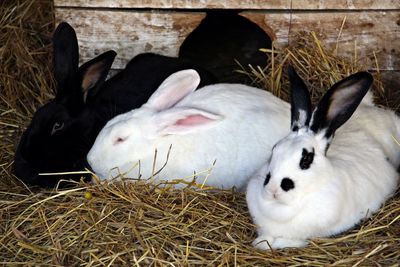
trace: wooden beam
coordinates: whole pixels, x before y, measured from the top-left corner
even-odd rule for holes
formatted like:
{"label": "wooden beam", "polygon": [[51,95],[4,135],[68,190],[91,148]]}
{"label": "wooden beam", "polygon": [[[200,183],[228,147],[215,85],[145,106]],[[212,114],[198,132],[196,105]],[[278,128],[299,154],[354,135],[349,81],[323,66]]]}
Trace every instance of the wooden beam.
{"label": "wooden beam", "polygon": [[[184,39],[199,23],[205,14],[201,12],[124,11],[76,9],[66,8],[56,8],[56,17],[58,21],[64,20],[70,23],[76,30],[78,36],[82,63],[87,60],[109,49],[115,49],[118,53],[114,68],[123,68],[130,58],[142,52],[153,52],[176,57],[180,45]],[[290,15],[285,13],[275,12],[264,13],[248,11],[242,14],[257,23],[266,30],[275,41],[275,46],[281,48],[287,45],[289,34],[294,34],[300,31],[315,31],[321,33],[320,40],[325,44],[333,48],[336,44],[343,19],[347,18],[339,40],[339,56],[353,57],[355,45],[361,58],[366,55],[372,58],[375,51],[381,69],[394,70],[400,70],[400,44],[399,31],[400,11],[338,12],[301,12]],[[365,67],[371,68],[375,67],[371,60]]]}
{"label": "wooden beam", "polygon": [[210,0],[206,1],[180,0],[117,0],[54,0],[55,7],[80,7],[103,8],[143,8],[168,9],[172,8],[181,9],[197,9],[214,8],[237,9],[262,9],[266,10],[277,9],[281,9],[286,10],[290,9],[297,10],[325,10],[329,9],[334,10],[375,10],[400,9],[400,0],[345,0],[325,1],[321,0],[317,1],[301,0],[272,0],[268,1],[264,0]]}
{"label": "wooden beam", "polygon": [[88,60],[105,51],[111,49],[116,50],[118,54],[113,66],[113,68],[119,69],[124,67],[130,58],[140,53],[147,52],[153,52],[171,56],[177,56],[180,45],[184,39],[200,22],[204,18],[204,13],[196,13],[178,12],[170,13],[130,11],[119,11],[83,10],[58,8],[56,11],[56,18],[60,21],[66,21],[74,27],[79,41],[81,59],[81,63]]}

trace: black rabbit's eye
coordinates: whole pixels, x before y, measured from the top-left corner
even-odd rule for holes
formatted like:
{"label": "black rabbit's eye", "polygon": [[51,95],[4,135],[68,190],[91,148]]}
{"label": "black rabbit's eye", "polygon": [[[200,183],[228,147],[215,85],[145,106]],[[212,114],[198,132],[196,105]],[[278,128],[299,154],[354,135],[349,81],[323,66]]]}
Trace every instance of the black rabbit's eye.
{"label": "black rabbit's eye", "polygon": [[64,123],[62,122],[55,122],[55,124],[54,124],[52,129],[51,134],[52,135],[58,131],[63,129],[64,125]]}

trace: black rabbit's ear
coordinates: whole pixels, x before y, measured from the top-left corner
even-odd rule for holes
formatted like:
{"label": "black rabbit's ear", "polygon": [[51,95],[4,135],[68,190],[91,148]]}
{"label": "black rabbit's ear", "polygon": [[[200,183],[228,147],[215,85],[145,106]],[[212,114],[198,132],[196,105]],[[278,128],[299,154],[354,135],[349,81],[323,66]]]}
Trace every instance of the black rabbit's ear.
{"label": "black rabbit's ear", "polygon": [[84,102],[94,97],[99,91],[102,85],[106,79],[109,71],[116,56],[116,51],[110,50],[83,64],[79,69],[81,80],[81,86],[83,98]]}
{"label": "black rabbit's ear", "polygon": [[359,72],[342,80],[335,84],[327,91],[314,110],[310,124],[310,129],[316,133],[325,131],[324,132],[325,137],[329,140],[332,138],[336,130],[346,122],[352,115],[371,86],[373,81],[372,75],[366,72]]}
{"label": "black rabbit's ear", "polygon": [[288,70],[288,74],[290,82],[291,92],[291,131],[297,131],[298,129],[309,125],[310,120],[311,116],[311,101],[309,93],[307,87],[302,80],[298,75],[292,66],[289,66]]}
{"label": "black rabbit's ear", "polygon": [[68,23],[62,21],[58,26],[54,33],[53,38],[54,64],[54,72],[58,87],[57,96],[61,95],[63,91],[75,85],[77,76],[78,64],[79,58],[78,43],[75,31]]}

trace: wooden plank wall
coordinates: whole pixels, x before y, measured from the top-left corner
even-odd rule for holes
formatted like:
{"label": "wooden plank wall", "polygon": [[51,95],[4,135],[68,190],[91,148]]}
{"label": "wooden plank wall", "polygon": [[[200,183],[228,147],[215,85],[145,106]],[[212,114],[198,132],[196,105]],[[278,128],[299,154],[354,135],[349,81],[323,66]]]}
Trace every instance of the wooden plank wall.
{"label": "wooden plank wall", "polygon": [[56,7],[91,7],[100,8],[104,7],[115,8],[158,8],[169,9],[173,8],[180,9],[195,9],[216,8],[239,9],[253,9],[257,10],[270,9],[279,9],[318,10],[337,9],[341,10],[354,9],[358,10],[391,9],[396,9],[400,8],[400,4],[398,0],[317,0],[258,0],[199,0],[120,0],[116,1],[112,0],[55,0]]}
{"label": "wooden plank wall", "polygon": [[[400,71],[400,0],[346,0],[324,1],[292,0],[243,0],[239,1],[231,0],[213,0],[208,1],[186,0],[123,0],[119,1],[107,0],[55,0],[56,17],[58,21],[67,21],[76,29],[81,50],[81,61],[85,61],[108,49],[114,49],[119,53],[113,67],[118,69],[124,66],[130,58],[137,54],[150,51],[167,55],[175,56],[182,41],[198,24],[204,16],[205,9],[212,8],[227,8],[243,10],[242,14],[254,21],[267,31],[274,40],[277,47],[284,47],[290,39],[289,33],[294,34],[300,31],[316,31],[321,33],[321,40],[329,46],[335,47],[340,31],[339,45],[339,54],[348,57],[354,57],[354,46],[358,47],[359,57],[367,56],[371,58],[376,54],[381,70]],[[366,64],[369,69],[373,69],[377,66],[371,61]],[[344,18],[346,21],[340,32]]]}

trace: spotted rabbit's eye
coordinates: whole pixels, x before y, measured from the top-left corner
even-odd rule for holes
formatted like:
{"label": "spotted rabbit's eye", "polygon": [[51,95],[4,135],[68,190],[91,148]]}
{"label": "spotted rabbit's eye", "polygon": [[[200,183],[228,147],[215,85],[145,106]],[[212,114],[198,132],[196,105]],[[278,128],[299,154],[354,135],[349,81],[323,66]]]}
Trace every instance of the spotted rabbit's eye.
{"label": "spotted rabbit's eye", "polygon": [[265,186],[269,183],[271,176],[270,171],[266,176],[264,182],[264,186]]}
{"label": "spotted rabbit's eye", "polygon": [[55,122],[55,124],[53,126],[51,133],[51,135],[53,135],[58,131],[62,130],[64,127],[64,123],[62,122]]}

